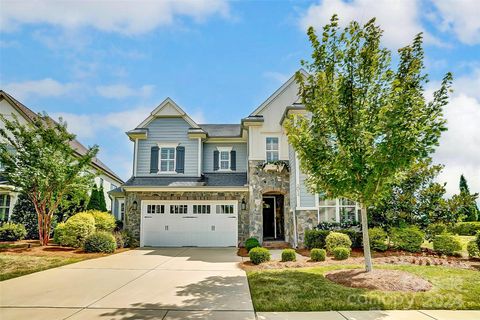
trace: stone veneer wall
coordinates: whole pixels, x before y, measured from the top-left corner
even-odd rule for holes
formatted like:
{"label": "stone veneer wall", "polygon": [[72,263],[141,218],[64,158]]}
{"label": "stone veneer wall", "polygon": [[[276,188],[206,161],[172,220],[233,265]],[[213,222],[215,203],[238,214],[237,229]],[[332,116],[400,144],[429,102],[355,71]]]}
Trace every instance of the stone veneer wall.
{"label": "stone veneer wall", "polygon": [[[249,232],[249,221],[248,206],[246,210],[241,210],[241,202],[244,197],[247,204],[249,201],[248,196],[248,192],[168,192],[126,192],[125,203],[126,214],[125,219],[125,228],[131,232],[133,237],[140,241],[141,200],[146,200],[202,200],[238,200],[238,231],[239,243],[243,243],[248,236]],[[137,209],[133,211],[133,202],[137,200]]]}
{"label": "stone veneer wall", "polygon": [[306,230],[311,230],[318,225],[318,210],[297,210],[296,213],[297,224],[298,242],[298,247],[302,247],[304,243],[305,233]]}
{"label": "stone veneer wall", "polygon": [[293,243],[293,219],[290,211],[289,172],[285,170],[284,172],[278,173],[265,172],[260,166],[265,162],[261,160],[251,160],[249,163],[249,189],[250,193],[249,206],[249,220],[250,224],[249,233],[249,237],[256,237],[261,243],[263,240],[263,217],[262,213],[263,209],[263,195],[266,193],[276,193],[284,195],[284,222],[285,228],[284,232],[287,242]]}

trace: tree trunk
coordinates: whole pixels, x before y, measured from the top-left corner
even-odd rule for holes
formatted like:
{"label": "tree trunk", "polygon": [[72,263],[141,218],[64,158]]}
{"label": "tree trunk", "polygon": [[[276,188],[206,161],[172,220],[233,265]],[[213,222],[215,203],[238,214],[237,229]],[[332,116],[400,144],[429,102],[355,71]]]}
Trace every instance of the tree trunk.
{"label": "tree trunk", "polygon": [[361,221],[362,225],[363,245],[364,250],[365,266],[366,272],[368,272],[372,271],[372,262],[370,248],[368,229],[368,224],[367,209],[365,205],[361,203]]}

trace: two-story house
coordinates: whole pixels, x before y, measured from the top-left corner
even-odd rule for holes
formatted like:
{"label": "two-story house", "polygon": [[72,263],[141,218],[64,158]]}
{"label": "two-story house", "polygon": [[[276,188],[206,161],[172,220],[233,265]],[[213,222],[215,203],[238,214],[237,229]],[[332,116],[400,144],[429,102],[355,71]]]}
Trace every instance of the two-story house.
{"label": "two-story house", "polygon": [[125,219],[125,225],[140,242],[140,246],[237,246],[249,237],[256,237],[261,241],[272,240],[285,241],[294,246],[302,244],[305,230],[314,227],[321,221],[358,220],[358,208],[351,201],[338,199],[329,200],[310,193],[305,183],[305,175],[301,172],[296,152],[289,144],[283,125],[286,116],[291,113],[305,112],[305,108],[298,102],[298,86],[293,76],[247,117],[238,124],[197,124],[169,97],[152,111],[145,120],[127,134],[134,145],[133,166],[133,176],[121,187],[109,193],[114,197],[114,211]]}
{"label": "two-story house", "polygon": [[[111,210],[112,206],[112,201],[107,193],[123,184],[123,180],[99,159],[95,157],[92,161],[92,172],[96,172],[95,182],[98,187],[103,186],[104,194],[107,210]],[[38,115],[29,108],[7,93],[0,89],[0,112],[6,119],[11,119],[15,116],[21,124],[31,123]],[[17,187],[13,185],[2,176],[2,166],[0,162],[0,221],[4,221],[9,220],[20,191]],[[89,150],[76,139],[71,142],[71,146],[79,155],[83,155]],[[0,121],[0,127],[4,129],[4,123]],[[0,143],[5,143],[5,141],[0,141]]]}

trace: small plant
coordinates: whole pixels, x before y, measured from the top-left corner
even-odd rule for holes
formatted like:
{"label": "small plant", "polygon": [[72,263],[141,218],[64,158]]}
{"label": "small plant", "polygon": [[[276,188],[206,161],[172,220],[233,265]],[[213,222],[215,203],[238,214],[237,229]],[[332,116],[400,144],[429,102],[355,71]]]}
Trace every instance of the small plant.
{"label": "small plant", "polygon": [[260,247],[260,244],[257,238],[251,237],[252,238],[248,238],[245,242],[245,247],[248,253],[250,250],[256,247]]}
{"label": "small plant", "polygon": [[388,249],[387,240],[387,233],[381,228],[377,227],[375,228],[369,229],[369,234],[370,246],[372,250],[379,251],[384,251]]}
{"label": "small plant", "polygon": [[352,243],[352,248],[362,248],[363,246],[363,235],[361,231],[357,230],[357,228],[352,228],[348,229],[342,229],[335,231],[341,233],[348,235]]}
{"label": "small plant", "polygon": [[469,255],[469,257],[474,258],[479,258],[480,256],[480,250],[475,240],[472,240],[468,242],[467,247],[467,251]]}
{"label": "small plant", "polygon": [[352,242],[349,236],[345,234],[336,232],[330,232],[326,238],[326,248],[328,252],[333,252],[333,248],[334,249],[338,247],[342,247],[346,248],[350,250],[350,248],[352,244]]}
{"label": "small plant", "polygon": [[441,234],[443,235],[437,235],[433,240],[433,249],[438,253],[443,255],[452,256],[459,251],[461,251],[462,247],[461,243],[460,242],[455,236],[446,234]]}
{"label": "small plant", "polygon": [[315,248],[311,250],[310,255],[311,260],[317,262],[321,261],[325,261],[326,257],[326,251],[325,249],[321,249]]}
{"label": "small plant", "polygon": [[477,231],[476,240],[477,245],[480,249],[480,230],[478,233]]}
{"label": "small plant", "polygon": [[421,252],[421,246],[424,240],[424,234],[418,228],[414,227],[406,227],[404,228],[392,228],[390,231],[390,238],[394,245],[396,249],[404,250],[410,252]]}
{"label": "small plant", "polygon": [[349,258],[350,254],[350,249],[346,247],[335,247],[337,248],[333,248],[332,251],[333,255],[336,260],[345,260]]}
{"label": "small plant", "polygon": [[442,234],[446,232],[447,232],[447,227],[445,224],[441,223],[435,223],[428,225],[425,231],[425,236],[426,240],[431,241],[435,238],[435,236]]}
{"label": "small plant", "polygon": [[116,243],[116,247],[117,249],[124,248],[125,246],[125,242],[124,240],[121,232],[114,232],[113,235],[115,239]]}
{"label": "small plant", "polygon": [[78,247],[76,248],[84,246],[85,239],[95,231],[95,221],[94,217],[90,214],[86,212],[82,212],[74,215],[67,220],[64,227],[63,232],[60,238],[60,244],[63,246]]}
{"label": "small plant", "polygon": [[115,217],[111,214],[107,212],[105,212],[94,210],[90,210],[92,211],[85,211],[88,213],[92,215],[95,221],[95,227],[97,231],[102,231],[113,232],[116,226],[116,222]]}
{"label": "small plant", "polygon": [[115,241],[115,237],[110,233],[103,231],[97,231],[87,237],[85,241],[84,248],[85,252],[91,252],[96,253],[94,252],[107,253],[112,253],[116,250],[117,245]]}
{"label": "small plant", "polygon": [[305,233],[304,245],[309,249],[316,248],[324,248],[326,244],[326,238],[330,232],[331,231],[325,230],[306,230]]}
{"label": "small plant", "polygon": [[0,226],[0,241],[12,241],[23,240],[27,234],[27,231],[24,225],[20,224],[13,223],[7,222]]}
{"label": "small plant", "polygon": [[63,222],[59,223],[58,223],[54,230],[53,242],[57,244],[61,244],[61,240],[64,234],[65,230],[65,223]]}
{"label": "small plant", "polygon": [[294,249],[284,249],[282,252],[281,257],[281,261],[283,262],[292,261],[296,261],[296,254]]}
{"label": "small plant", "polygon": [[249,255],[250,260],[253,264],[257,265],[261,263],[269,261],[271,257],[268,249],[260,247],[255,247],[250,250]]}

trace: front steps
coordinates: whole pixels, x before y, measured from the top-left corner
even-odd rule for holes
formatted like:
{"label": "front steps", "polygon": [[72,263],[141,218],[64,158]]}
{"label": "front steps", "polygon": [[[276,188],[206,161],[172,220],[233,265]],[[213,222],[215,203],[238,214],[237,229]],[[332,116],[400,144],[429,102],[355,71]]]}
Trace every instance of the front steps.
{"label": "front steps", "polygon": [[282,241],[278,241],[272,240],[274,241],[263,241],[262,246],[269,249],[282,249],[291,248],[291,246],[288,242]]}

